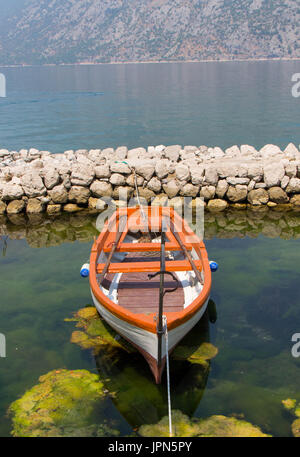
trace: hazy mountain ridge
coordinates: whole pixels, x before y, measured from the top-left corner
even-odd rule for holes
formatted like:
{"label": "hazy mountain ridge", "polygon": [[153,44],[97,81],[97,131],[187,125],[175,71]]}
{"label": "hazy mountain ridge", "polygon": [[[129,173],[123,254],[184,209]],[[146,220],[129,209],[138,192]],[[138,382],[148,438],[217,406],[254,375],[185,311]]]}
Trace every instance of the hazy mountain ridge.
{"label": "hazy mountain ridge", "polygon": [[279,57],[300,58],[300,35],[299,31],[300,7],[297,0],[94,0],[28,0],[27,5],[7,20],[0,22],[0,64],[73,63],[86,61],[95,62],[147,61],[168,60],[234,59],[238,58],[245,59]]}

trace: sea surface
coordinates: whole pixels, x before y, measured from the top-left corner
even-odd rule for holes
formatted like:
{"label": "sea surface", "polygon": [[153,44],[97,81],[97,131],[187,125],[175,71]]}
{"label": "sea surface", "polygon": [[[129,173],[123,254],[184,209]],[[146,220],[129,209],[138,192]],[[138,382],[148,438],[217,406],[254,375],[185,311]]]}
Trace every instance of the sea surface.
{"label": "sea surface", "polygon": [[[190,356],[205,341],[211,343],[219,351],[207,367],[170,357],[172,406],[190,417],[205,418],[218,414],[243,419],[261,428],[263,432],[275,436],[291,436],[291,427],[294,417],[283,408],[282,401],[290,398],[300,400],[299,383],[300,359],[292,356],[292,335],[300,331],[300,299],[299,276],[300,254],[300,213],[254,212],[230,212],[213,216],[207,213],[205,224],[206,243],[209,258],[219,262],[219,270],[213,276],[210,312],[181,343],[184,358]],[[76,322],[64,321],[80,309],[92,304],[88,281],[79,276],[80,267],[88,259],[96,228],[96,217],[77,214],[48,220],[41,216],[27,218],[23,215],[1,220],[0,330],[7,338],[7,358],[0,358],[0,436],[8,436],[12,430],[11,418],[6,415],[10,404],[39,382],[39,377],[53,370],[72,370],[85,369],[92,373],[98,373],[108,392],[113,395],[108,404],[105,419],[109,421],[110,427],[123,435],[131,434],[142,425],[156,423],[167,414],[166,379],[164,374],[161,386],[156,386],[145,360],[137,354],[111,354],[104,350],[96,357],[91,349],[83,349],[71,342],[72,333],[76,330]],[[96,424],[101,425],[104,417],[99,417]],[[76,420],[73,426],[76,435]]]}
{"label": "sea surface", "polygon": [[[121,145],[132,147],[162,144],[202,145],[228,147],[234,144],[251,144],[258,148],[269,142],[284,147],[290,142],[300,143],[299,115],[300,101],[291,96],[292,74],[300,72],[298,62],[223,62],[225,63],[145,64],[50,67],[0,68],[7,81],[7,98],[0,98],[0,148],[15,150],[32,147],[57,153],[70,149],[115,147]],[[205,239],[209,257],[219,263],[220,269],[213,277],[211,310],[182,344],[187,355],[205,341],[211,343],[218,352],[207,367],[186,361],[171,359],[172,406],[192,418],[205,418],[217,414],[244,419],[261,428],[264,433],[276,436],[290,436],[294,417],[283,408],[282,400],[293,398],[299,401],[300,358],[292,357],[292,335],[300,332],[300,248],[300,213],[229,212],[215,216],[207,214],[205,220]],[[10,404],[39,382],[39,377],[53,370],[71,370],[84,369],[98,374],[112,398],[108,400],[106,415],[110,427],[123,435],[130,435],[142,425],[156,423],[167,414],[166,380],[157,388],[143,358],[132,354],[119,356],[102,353],[97,356],[70,341],[77,323],[64,321],[80,309],[92,303],[88,281],[80,278],[78,269],[88,260],[93,238],[97,233],[94,216],[80,214],[50,219],[20,216],[0,219],[0,333],[6,336],[7,358],[0,358],[0,436],[9,436],[13,427],[7,412]],[[103,416],[95,421],[101,426]]]}
{"label": "sea surface", "polygon": [[15,150],[32,147],[56,153],[71,149],[116,147],[122,145],[133,147],[163,144],[200,145],[227,147],[237,144],[249,144],[259,148],[268,143],[285,147],[289,142],[300,143],[300,98],[292,97],[292,75],[300,72],[300,62],[288,62],[262,61],[258,62],[232,62],[136,64],[85,66],[0,68],[0,73],[5,74],[7,85],[7,98],[0,98],[0,147]]}

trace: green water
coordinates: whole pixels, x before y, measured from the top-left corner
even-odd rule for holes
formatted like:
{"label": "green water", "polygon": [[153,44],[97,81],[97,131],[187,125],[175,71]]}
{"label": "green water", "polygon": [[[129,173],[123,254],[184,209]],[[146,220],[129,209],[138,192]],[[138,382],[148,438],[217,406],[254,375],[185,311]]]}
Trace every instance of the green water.
{"label": "green water", "polygon": [[[213,277],[212,297],[217,307],[217,321],[213,324],[208,322],[207,316],[182,343],[187,348],[206,339],[218,348],[218,355],[211,361],[210,370],[185,361],[171,360],[171,380],[174,406],[190,416],[207,417],[214,414],[235,415],[261,427],[264,432],[277,436],[290,436],[293,417],[282,408],[281,401],[287,398],[300,399],[299,384],[300,359],[291,356],[291,336],[300,332],[300,292],[299,283],[300,249],[300,213],[282,214],[270,211],[265,214],[257,212],[230,213],[206,216],[206,242],[209,258],[219,261],[220,269]],[[100,375],[105,380],[107,389],[116,392],[115,398],[110,400],[107,408],[109,419],[123,436],[144,423],[154,423],[166,414],[166,391],[165,378],[161,387],[155,386],[146,363],[137,353],[113,360],[103,354],[95,358],[90,350],[85,351],[69,341],[76,325],[63,319],[91,302],[88,282],[79,277],[79,268],[88,258],[93,237],[97,234],[95,227],[95,216],[78,215],[49,221],[41,217],[32,218],[29,222],[24,216],[0,220],[1,248],[4,256],[0,258],[1,269],[0,286],[0,332],[6,336],[7,358],[0,358],[0,436],[9,436],[11,429],[10,419],[6,415],[8,406],[38,382],[38,377],[54,369],[65,368],[71,370],[83,368]]]}

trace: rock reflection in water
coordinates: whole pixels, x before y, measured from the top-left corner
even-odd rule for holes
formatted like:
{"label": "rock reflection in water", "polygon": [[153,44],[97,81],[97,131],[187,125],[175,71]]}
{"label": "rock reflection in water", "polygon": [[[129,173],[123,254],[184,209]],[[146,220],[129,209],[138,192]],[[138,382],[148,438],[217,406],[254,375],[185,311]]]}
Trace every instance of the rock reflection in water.
{"label": "rock reflection in water", "polygon": [[[91,242],[94,237],[99,235],[96,226],[97,214],[79,213],[77,214],[64,214],[51,218],[41,214],[27,216],[23,214],[19,214],[7,216],[0,216],[0,236],[7,236],[11,239],[26,239],[30,247],[34,248],[56,246],[63,243],[76,241],[85,242]],[[264,208],[239,211],[231,209],[221,213],[205,213],[205,239],[217,238],[222,239],[242,238],[246,237],[255,238],[261,235],[269,238],[300,239],[300,212],[290,211],[281,212]]]}

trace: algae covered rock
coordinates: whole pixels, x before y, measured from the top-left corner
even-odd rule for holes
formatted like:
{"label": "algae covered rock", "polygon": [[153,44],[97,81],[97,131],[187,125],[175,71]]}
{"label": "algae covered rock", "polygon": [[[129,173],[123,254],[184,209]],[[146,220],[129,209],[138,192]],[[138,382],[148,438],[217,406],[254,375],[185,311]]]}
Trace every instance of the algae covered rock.
{"label": "algae covered rock", "polygon": [[76,327],[82,329],[82,331],[73,331],[71,338],[71,342],[79,345],[83,349],[94,349],[95,353],[99,352],[104,347],[108,348],[112,350],[117,349],[122,349],[128,352],[135,352],[135,349],[121,338],[114,330],[105,323],[98,313],[95,307],[89,306],[79,310],[72,319],[65,319],[65,321],[72,321],[77,322]]}
{"label": "algae covered rock", "polygon": [[194,347],[181,345],[176,347],[172,355],[173,358],[180,360],[186,360],[191,363],[195,363],[200,364],[205,366],[208,365],[208,361],[215,357],[218,353],[218,349],[212,344],[208,342],[202,342],[200,346]]}
{"label": "algae covered rock", "polygon": [[19,437],[71,436],[102,436],[101,434],[110,433],[109,428],[105,422],[99,425],[93,424],[93,419],[96,411],[98,416],[105,399],[104,387],[98,376],[85,370],[70,371],[63,369],[52,371],[39,378],[40,383],[28,391],[10,406],[9,411],[13,426],[12,435]]}
{"label": "algae covered rock", "polygon": [[297,419],[293,422],[292,427],[292,432],[295,438],[296,437],[300,437],[300,419]]}
{"label": "algae covered rock", "polygon": [[291,398],[284,400],[282,400],[282,405],[283,403],[284,408],[290,411],[290,410],[294,410],[296,406],[296,402],[297,403],[295,399],[289,399]]}
{"label": "algae covered rock", "polygon": [[285,409],[286,409],[298,418],[292,423],[292,432],[295,438],[296,437],[300,437],[300,403],[297,404],[297,401],[294,399],[289,399],[283,400],[282,403]]}
{"label": "algae covered rock", "polygon": [[[240,420],[233,417],[228,417],[220,415],[215,415],[205,419],[191,419],[178,410],[172,411],[173,435],[179,437],[264,437],[271,436],[265,434],[257,427],[243,420]],[[139,430],[139,434],[144,437],[169,437],[169,427],[168,416],[165,416],[158,424],[142,426]]]}

